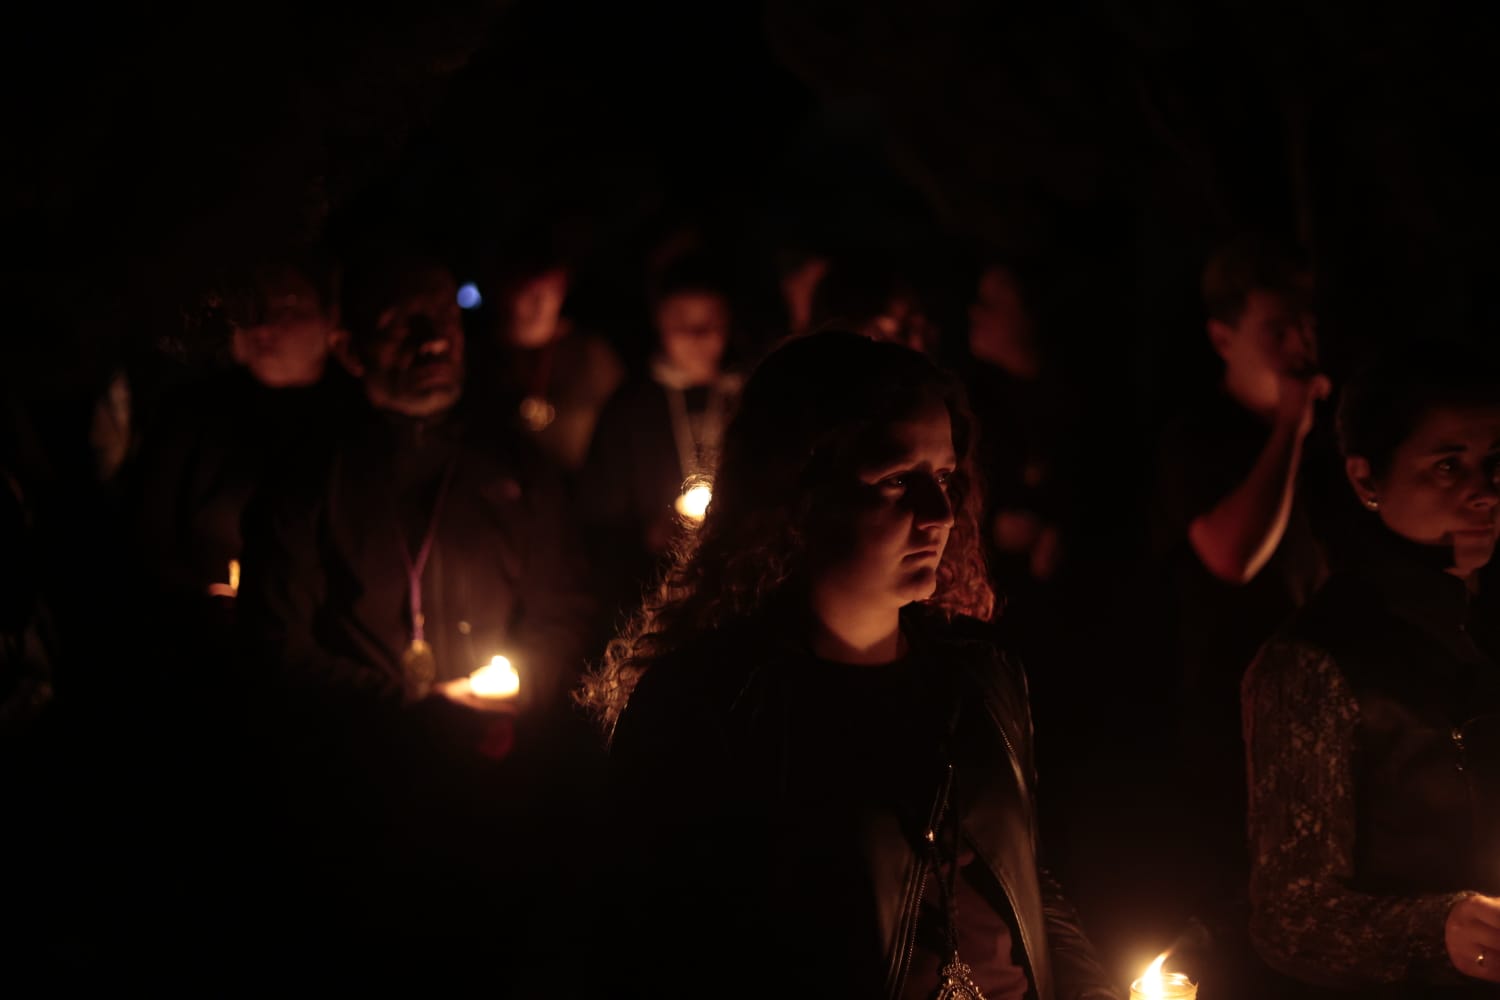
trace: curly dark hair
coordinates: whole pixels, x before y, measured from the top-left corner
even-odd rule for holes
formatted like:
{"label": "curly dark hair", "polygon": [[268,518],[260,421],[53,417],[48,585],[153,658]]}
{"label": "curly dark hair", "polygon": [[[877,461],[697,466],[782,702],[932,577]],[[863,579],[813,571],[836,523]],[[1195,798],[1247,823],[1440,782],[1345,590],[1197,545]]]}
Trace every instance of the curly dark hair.
{"label": "curly dark hair", "polygon": [[681,539],[674,561],[634,619],[609,646],[602,664],[586,677],[578,698],[610,735],[637,682],[655,662],[705,632],[756,617],[794,589],[806,570],[810,529],[833,508],[841,480],[855,467],[861,446],[873,430],[907,416],[926,401],[939,399],[949,412],[958,464],[948,486],[955,521],[938,570],[935,594],[925,603],[950,616],[961,614],[988,620],[996,605],[983,558],[978,525],[979,487],[972,454],[974,424],[959,383],[915,350],[845,332],[824,332],[789,342],[766,357],[746,384],[737,412],[726,430],[711,503],[701,526]]}

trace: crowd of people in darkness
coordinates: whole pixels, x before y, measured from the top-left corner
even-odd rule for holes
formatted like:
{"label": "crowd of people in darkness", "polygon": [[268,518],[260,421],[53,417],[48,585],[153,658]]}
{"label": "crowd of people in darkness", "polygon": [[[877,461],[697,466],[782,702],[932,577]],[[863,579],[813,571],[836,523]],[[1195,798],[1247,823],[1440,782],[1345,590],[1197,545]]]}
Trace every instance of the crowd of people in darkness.
{"label": "crowd of people in darkness", "polygon": [[[198,344],[194,363],[97,364],[87,353],[0,372],[0,737],[6,786],[6,910],[35,954],[60,970],[205,970],[230,980],[315,966],[330,974],[451,976],[501,996],[800,996],[1070,1000],[1122,999],[1155,951],[1198,982],[1203,997],[1466,997],[1500,981],[1500,586],[1487,582],[1500,524],[1500,368],[1478,329],[1375,339],[1334,378],[1320,356],[1315,273],[1287,243],[1234,233],[1202,262],[1202,379],[1182,389],[1142,454],[1140,483],[1100,482],[1097,454],[1122,445],[1056,355],[1040,262],[975,250],[957,278],[867,251],[789,246],[764,267],[781,298],[772,311],[745,308],[734,256],[690,240],[656,249],[636,282],[642,330],[573,308],[581,262],[538,239],[468,257],[395,235],[236,259],[180,315]],[[1144,906],[1184,933],[1143,943],[1091,879],[1090,856],[1128,867],[1172,876]],[[1098,803],[1121,755],[1159,767],[1174,802],[1114,829]],[[1111,611],[1091,523],[1137,512],[1142,571],[1117,582],[1143,591]],[[38,388],[48,365],[95,365],[88,391],[62,401]],[[37,311],[37,338],[65,322]],[[1140,702],[1108,704],[1132,684]]]}

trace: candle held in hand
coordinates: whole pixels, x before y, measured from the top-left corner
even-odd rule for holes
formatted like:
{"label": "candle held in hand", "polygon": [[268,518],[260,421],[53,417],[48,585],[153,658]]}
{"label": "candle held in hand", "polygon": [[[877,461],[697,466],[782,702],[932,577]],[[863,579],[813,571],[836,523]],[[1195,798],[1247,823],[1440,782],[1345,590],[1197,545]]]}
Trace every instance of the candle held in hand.
{"label": "candle held in hand", "polygon": [[497,655],[486,665],[475,671],[469,678],[470,689],[475,696],[486,699],[504,699],[513,697],[519,692],[520,684],[519,674],[506,657]]}

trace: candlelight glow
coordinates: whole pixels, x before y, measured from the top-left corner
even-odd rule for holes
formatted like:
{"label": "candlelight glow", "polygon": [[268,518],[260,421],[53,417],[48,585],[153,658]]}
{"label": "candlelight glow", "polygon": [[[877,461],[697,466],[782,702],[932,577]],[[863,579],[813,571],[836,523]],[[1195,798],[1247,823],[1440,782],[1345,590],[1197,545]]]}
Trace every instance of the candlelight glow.
{"label": "candlelight glow", "polygon": [[696,476],[690,478],[684,483],[683,491],[675,502],[675,508],[679,515],[695,523],[703,520],[712,497],[711,482],[707,477]]}
{"label": "candlelight glow", "polygon": [[232,599],[236,597],[240,581],[240,563],[232,558],[228,563],[228,581],[212,583],[208,587],[208,592],[211,596],[228,598]]}
{"label": "candlelight glow", "polygon": [[1168,954],[1164,952],[1154,960],[1140,978],[1131,985],[1130,994],[1131,1000],[1197,1000],[1197,986],[1183,973],[1163,973],[1163,967]]}
{"label": "candlelight glow", "polygon": [[475,671],[469,678],[470,688],[474,695],[483,698],[501,699],[513,697],[518,693],[520,686],[520,676],[506,657],[497,655],[486,665]]}
{"label": "candlelight glow", "polygon": [[1151,995],[1159,996],[1163,990],[1163,984],[1162,968],[1167,957],[1167,953],[1163,953],[1154,960],[1140,979],[1142,986],[1151,992]]}

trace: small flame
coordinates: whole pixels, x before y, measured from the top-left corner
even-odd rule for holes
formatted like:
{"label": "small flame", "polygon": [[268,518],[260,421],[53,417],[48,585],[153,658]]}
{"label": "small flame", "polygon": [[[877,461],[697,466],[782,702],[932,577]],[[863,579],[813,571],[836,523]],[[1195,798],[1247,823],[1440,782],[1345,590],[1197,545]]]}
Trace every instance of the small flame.
{"label": "small flame", "polygon": [[241,569],[239,561],[235,559],[230,559],[228,563],[228,584],[230,591],[236,594],[239,588],[240,583]]}
{"label": "small flame", "polygon": [[684,518],[695,523],[703,520],[712,498],[711,481],[705,476],[690,477],[684,484],[683,491],[675,503],[675,509]]}
{"label": "small flame", "polygon": [[516,695],[520,687],[520,676],[505,656],[498,655],[493,657],[490,663],[480,668],[470,675],[469,681],[472,692],[477,696],[483,698],[508,698]]}
{"label": "small flame", "polygon": [[1162,970],[1169,953],[1163,952],[1150,965],[1134,986],[1131,994],[1149,998],[1160,998],[1165,996],[1166,985]]}

